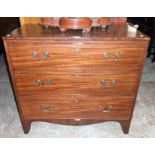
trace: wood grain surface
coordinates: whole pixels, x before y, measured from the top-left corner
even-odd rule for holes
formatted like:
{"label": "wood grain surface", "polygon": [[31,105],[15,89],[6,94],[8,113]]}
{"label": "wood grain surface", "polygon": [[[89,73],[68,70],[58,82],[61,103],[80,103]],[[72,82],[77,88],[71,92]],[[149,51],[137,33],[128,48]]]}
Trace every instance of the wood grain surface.
{"label": "wood grain surface", "polygon": [[62,33],[56,28],[50,28],[46,29],[39,25],[31,25],[23,26],[11,32],[9,36],[4,36],[3,39],[5,47],[12,84],[24,132],[28,134],[32,121],[44,121],[72,125],[81,125],[109,121],[118,121],[121,125],[124,133],[128,133],[133,112],[143,67],[149,41],[149,38],[145,35],[138,31],[133,35],[129,30],[127,24],[114,24],[115,22],[106,29],[97,28],[92,30],[87,35],[83,35],[80,31],[69,31]]}

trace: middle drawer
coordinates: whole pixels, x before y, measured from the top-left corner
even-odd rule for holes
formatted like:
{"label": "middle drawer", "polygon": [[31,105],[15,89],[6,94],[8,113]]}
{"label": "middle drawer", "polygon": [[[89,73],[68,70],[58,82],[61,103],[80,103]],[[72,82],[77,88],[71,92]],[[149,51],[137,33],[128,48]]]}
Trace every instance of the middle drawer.
{"label": "middle drawer", "polygon": [[139,73],[137,72],[121,71],[113,72],[109,72],[90,74],[92,73],[72,73],[68,74],[62,73],[56,74],[34,73],[22,73],[14,74],[17,91],[19,95],[21,95],[36,94],[36,93],[41,97],[48,94],[48,95],[52,96],[58,95],[62,95],[62,96],[67,94],[72,95],[76,94],[105,95],[110,95],[114,96],[121,95],[133,96],[134,95],[137,88],[137,84],[139,80]]}

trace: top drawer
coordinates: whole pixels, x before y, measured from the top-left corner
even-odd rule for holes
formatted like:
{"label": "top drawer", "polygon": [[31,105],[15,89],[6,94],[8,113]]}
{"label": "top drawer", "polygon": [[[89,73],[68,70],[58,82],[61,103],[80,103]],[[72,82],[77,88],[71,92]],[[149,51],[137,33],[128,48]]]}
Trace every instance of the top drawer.
{"label": "top drawer", "polygon": [[144,48],[139,46],[140,47],[128,46],[130,47],[116,45],[118,44],[109,46],[105,45],[91,45],[62,44],[48,44],[40,45],[31,43],[33,44],[21,44],[17,45],[9,46],[9,50],[11,58],[11,61],[13,69],[23,69],[29,67],[40,67],[45,68],[43,67],[56,68],[92,68],[115,67],[123,68],[127,67],[129,68],[136,67],[140,67],[142,63],[144,58],[145,50]]}

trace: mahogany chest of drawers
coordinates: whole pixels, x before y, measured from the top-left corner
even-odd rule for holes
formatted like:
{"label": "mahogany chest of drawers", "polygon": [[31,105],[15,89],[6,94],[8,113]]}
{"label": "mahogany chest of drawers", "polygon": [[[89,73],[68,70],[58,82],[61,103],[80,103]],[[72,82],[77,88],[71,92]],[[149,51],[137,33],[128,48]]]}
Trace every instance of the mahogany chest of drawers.
{"label": "mahogany chest of drawers", "polygon": [[82,34],[81,31],[66,31],[65,33],[61,33],[58,28],[50,28],[46,29],[39,25],[30,25],[24,26],[15,30],[7,36],[3,37],[11,78],[13,88],[24,132],[28,134],[30,127],[32,121],[44,121],[69,125],[82,125],[102,122],[107,121],[117,121],[120,123],[124,133],[128,133],[133,112],[140,80],[145,58],[149,40],[147,36],[138,31],[134,34],[130,32],[127,25],[111,25],[106,29],[94,28],[87,34]]}

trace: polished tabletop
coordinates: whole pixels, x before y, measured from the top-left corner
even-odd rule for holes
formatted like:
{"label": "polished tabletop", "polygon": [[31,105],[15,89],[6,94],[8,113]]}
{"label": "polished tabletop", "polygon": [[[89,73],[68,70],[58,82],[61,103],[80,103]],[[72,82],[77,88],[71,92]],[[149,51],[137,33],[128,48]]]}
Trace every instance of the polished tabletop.
{"label": "polished tabletop", "polygon": [[63,40],[87,40],[131,40],[149,40],[150,38],[146,35],[137,30],[135,31],[131,24],[125,23],[127,24],[121,25],[110,25],[106,28],[96,27],[97,28],[92,28],[90,32],[86,34],[83,34],[81,30],[68,30],[64,32],[61,32],[58,27],[51,27],[45,28],[44,26],[40,25],[39,24],[22,26],[14,30],[9,34],[8,34],[2,38],[7,39],[37,39],[44,39]]}

